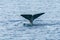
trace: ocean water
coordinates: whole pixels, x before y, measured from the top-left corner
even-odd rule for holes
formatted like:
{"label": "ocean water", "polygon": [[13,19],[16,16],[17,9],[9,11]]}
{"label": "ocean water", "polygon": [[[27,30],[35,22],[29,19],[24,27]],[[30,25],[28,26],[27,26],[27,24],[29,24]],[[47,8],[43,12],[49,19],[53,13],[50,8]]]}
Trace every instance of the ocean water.
{"label": "ocean water", "polygon": [[[46,23],[46,21],[44,19],[42,22],[38,21],[36,21],[35,22],[34,24],[36,24],[36,23],[37,22],[37,24],[38,25],[36,26],[28,26],[22,25],[26,22],[29,22],[27,21],[25,21],[25,22],[20,20],[21,21],[17,20],[10,20],[12,21],[8,21],[4,22],[6,21],[2,22],[1,20],[0,25],[0,40],[60,40],[60,24],[55,24],[58,22],[54,23]],[[47,21],[49,22],[48,19]],[[44,23],[44,21],[45,21],[45,22]],[[52,22],[53,22],[53,21],[52,20]],[[39,24],[40,24],[40,25],[39,26]]]}
{"label": "ocean water", "polygon": [[[0,0],[0,40],[60,40],[60,0]],[[35,15],[33,14],[38,14],[39,13],[46,13],[35,20],[34,21],[33,23],[37,25],[33,26],[28,26],[26,24],[26,26],[22,24],[27,23],[28,25],[29,21],[28,20],[20,16],[22,14],[30,14]]]}

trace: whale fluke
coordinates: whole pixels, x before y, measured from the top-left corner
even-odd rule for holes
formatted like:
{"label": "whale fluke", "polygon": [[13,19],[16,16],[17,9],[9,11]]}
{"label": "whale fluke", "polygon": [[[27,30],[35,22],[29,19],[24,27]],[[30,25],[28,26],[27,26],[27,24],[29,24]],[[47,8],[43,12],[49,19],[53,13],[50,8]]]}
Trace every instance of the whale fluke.
{"label": "whale fluke", "polygon": [[33,15],[29,14],[22,14],[21,16],[30,21],[31,24],[33,24],[33,21],[40,16],[44,14],[45,13],[41,13]]}

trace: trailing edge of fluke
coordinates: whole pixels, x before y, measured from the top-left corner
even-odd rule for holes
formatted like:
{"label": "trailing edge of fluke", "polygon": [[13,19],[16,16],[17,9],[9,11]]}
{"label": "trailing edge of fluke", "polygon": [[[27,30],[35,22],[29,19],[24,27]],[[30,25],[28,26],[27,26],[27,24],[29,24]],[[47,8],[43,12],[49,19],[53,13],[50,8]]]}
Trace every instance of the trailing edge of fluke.
{"label": "trailing edge of fluke", "polygon": [[29,14],[21,14],[21,16],[28,20],[30,20],[28,21],[32,24],[30,25],[33,25],[33,21],[40,16],[46,13],[40,13],[38,14],[33,15]]}

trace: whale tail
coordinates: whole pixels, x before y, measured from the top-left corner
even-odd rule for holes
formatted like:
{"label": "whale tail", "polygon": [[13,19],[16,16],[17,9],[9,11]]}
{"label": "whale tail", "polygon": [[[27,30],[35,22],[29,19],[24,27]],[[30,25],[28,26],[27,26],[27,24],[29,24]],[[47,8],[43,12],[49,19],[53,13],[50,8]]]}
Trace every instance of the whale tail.
{"label": "whale tail", "polygon": [[33,23],[33,21],[40,16],[44,14],[45,13],[41,13],[33,15],[27,14],[23,14],[20,16],[24,17],[24,18],[29,20],[32,25]]}

